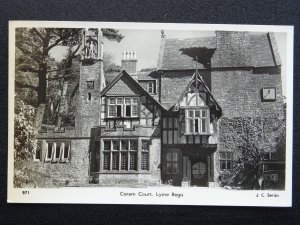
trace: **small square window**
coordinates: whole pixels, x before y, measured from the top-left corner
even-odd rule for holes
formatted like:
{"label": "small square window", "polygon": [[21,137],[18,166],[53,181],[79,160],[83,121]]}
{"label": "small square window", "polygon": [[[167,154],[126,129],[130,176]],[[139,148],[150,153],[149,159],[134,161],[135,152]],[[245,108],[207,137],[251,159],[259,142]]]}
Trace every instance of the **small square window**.
{"label": "small square window", "polygon": [[138,98],[134,97],[132,99],[132,104],[138,104]]}
{"label": "small square window", "polygon": [[109,140],[105,140],[104,143],[104,150],[111,150],[111,141]]}
{"label": "small square window", "polygon": [[200,117],[200,111],[196,110],[195,113],[195,117]]}
{"label": "small square window", "polygon": [[131,103],[131,98],[126,97],[125,96],[124,101],[126,105],[130,105]]}
{"label": "small square window", "polygon": [[142,150],[145,151],[149,151],[149,141],[147,140],[142,140]]}
{"label": "small square window", "polygon": [[137,140],[130,140],[130,150],[137,150],[138,148],[138,144]]}
{"label": "small square window", "polygon": [[123,105],[123,98],[122,97],[118,97],[117,100],[117,104],[119,105]]}
{"label": "small square window", "polygon": [[87,81],[87,89],[94,89],[94,81]]}
{"label": "small square window", "polygon": [[264,87],[266,88],[262,88],[261,93],[262,97],[261,95],[262,101],[268,102],[266,101],[276,101],[276,88],[274,87]]}
{"label": "small square window", "polygon": [[113,150],[119,150],[120,148],[120,144],[119,140],[114,140],[112,141],[113,145]]}
{"label": "small square window", "polygon": [[109,104],[115,104],[116,103],[116,99],[114,98],[109,98]]}
{"label": "small square window", "polygon": [[128,140],[121,140],[121,150],[128,150]]}

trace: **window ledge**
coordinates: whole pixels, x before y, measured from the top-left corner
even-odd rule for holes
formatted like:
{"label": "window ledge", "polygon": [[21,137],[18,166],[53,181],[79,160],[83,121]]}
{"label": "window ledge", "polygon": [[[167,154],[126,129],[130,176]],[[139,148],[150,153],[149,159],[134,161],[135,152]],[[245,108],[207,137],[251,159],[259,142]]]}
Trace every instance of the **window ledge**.
{"label": "window ledge", "polygon": [[107,117],[109,116],[105,117],[105,119],[113,119],[111,120],[116,119],[140,119],[140,117]]}
{"label": "window ledge", "polygon": [[200,133],[202,134],[196,133],[184,133],[184,135],[192,135],[197,136],[195,135],[200,136],[209,136],[214,134],[212,133]]}
{"label": "window ledge", "polygon": [[105,174],[130,174],[128,175],[133,174],[151,174],[151,172],[149,171],[145,171],[141,170],[143,171],[104,171],[96,172],[94,173]]}

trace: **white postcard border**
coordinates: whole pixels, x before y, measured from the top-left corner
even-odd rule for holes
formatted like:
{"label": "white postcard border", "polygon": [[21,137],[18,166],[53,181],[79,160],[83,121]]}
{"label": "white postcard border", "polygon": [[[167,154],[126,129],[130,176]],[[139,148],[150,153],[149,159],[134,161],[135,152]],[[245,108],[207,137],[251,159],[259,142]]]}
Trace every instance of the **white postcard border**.
{"label": "white postcard border", "polygon": [[[76,203],[99,204],[137,204],[190,205],[248,206],[290,207],[292,204],[292,156],[293,146],[292,142],[293,132],[293,45],[293,26],[251,25],[204,24],[138,23],[96,22],[28,21],[9,21],[9,95],[8,132],[8,182],[7,201],[10,203]],[[217,30],[267,32],[283,32],[287,33],[287,41],[286,46],[287,50],[286,81],[287,113],[286,136],[286,185],[284,191],[273,191],[267,190],[261,191],[255,190],[251,191],[241,190],[226,190],[218,188],[197,188],[191,187],[187,188],[179,187],[140,188],[92,187],[80,187],[46,188],[26,189],[13,187],[13,166],[14,158],[13,154],[14,142],[14,95],[15,27],[53,27],[86,28],[95,27],[125,29],[146,29],[187,30],[200,30],[204,31]],[[182,194],[182,197],[172,196],[172,193]],[[157,194],[169,194],[169,196],[158,197]],[[133,193],[133,195],[124,196],[124,193]]]}

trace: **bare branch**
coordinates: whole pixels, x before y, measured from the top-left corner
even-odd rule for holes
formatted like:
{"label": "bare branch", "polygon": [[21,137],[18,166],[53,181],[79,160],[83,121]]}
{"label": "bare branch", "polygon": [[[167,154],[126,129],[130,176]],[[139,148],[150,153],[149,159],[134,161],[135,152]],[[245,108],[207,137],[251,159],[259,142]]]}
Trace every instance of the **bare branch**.
{"label": "bare branch", "polygon": [[73,58],[78,51],[81,45],[82,44],[78,44],[78,45],[74,52],[72,53],[71,58]]}
{"label": "bare branch", "polygon": [[40,38],[41,39],[44,41],[44,39],[45,39],[42,35],[36,28],[32,28],[32,32],[33,30]]}

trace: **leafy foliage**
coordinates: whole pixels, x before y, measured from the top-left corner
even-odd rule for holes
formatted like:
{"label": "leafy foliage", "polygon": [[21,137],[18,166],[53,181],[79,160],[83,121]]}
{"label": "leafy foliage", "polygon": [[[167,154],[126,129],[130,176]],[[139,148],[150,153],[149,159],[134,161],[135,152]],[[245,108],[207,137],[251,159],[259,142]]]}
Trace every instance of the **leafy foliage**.
{"label": "leafy foliage", "polygon": [[15,147],[15,158],[26,159],[30,158],[32,156],[33,152],[36,147],[36,137],[37,131],[35,130],[34,121],[34,115],[35,117],[34,110],[35,110],[32,106],[28,105],[25,104],[21,99],[17,98],[16,97],[15,106],[15,116],[14,121],[15,139],[15,143],[14,141]]}
{"label": "leafy foliage", "polygon": [[[253,188],[256,177],[258,173],[258,164],[262,159],[264,154],[268,152],[275,152],[278,160],[283,161],[285,160],[285,140],[286,134],[285,111],[279,115],[267,118],[260,117],[243,119],[240,123],[238,118],[234,118],[231,122],[228,118],[227,121],[223,121],[223,129],[227,129],[229,125],[236,129],[229,131],[230,135],[221,137],[227,148],[235,150],[238,154],[234,161],[234,167],[232,171],[228,173],[222,174],[219,178],[222,186],[228,186],[236,188],[251,189]],[[237,129],[236,124],[243,124],[242,129]],[[228,144],[228,140],[233,140],[230,142]]]}
{"label": "leafy foliage", "polygon": [[31,105],[26,105],[20,98],[16,98],[15,104],[14,133],[14,161],[15,171],[14,183],[16,187],[20,187],[24,183],[28,183],[26,174],[24,174],[24,163],[32,158],[37,145],[36,137],[37,133],[34,124],[34,109]]}

